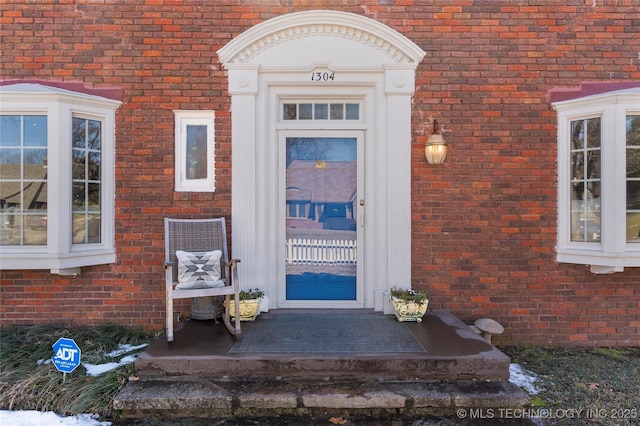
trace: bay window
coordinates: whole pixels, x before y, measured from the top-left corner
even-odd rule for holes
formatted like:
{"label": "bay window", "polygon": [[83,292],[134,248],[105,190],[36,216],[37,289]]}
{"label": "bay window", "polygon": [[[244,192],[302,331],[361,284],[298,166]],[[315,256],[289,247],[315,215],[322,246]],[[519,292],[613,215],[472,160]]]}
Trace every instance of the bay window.
{"label": "bay window", "polygon": [[80,267],[115,262],[114,235],[114,146],[115,110],[121,102],[111,99],[42,85],[22,83],[2,86],[0,93],[1,108],[0,113],[0,269],[50,269],[52,273],[77,274]]}
{"label": "bay window", "polygon": [[558,200],[559,204],[557,261],[561,262],[590,265],[592,273],[609,273],[623,271],[625,267],[640,267],[640,88],[630,88],[551,103],[558,113]]}

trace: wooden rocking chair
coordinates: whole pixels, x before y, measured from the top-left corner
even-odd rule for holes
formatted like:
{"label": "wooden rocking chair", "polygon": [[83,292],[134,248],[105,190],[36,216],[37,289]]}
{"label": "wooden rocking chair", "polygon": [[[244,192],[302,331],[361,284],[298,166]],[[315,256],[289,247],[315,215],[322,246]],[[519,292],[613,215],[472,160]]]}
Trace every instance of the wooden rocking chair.
{"label": "wooden rocking chair", "polygon": [[[165,218],[165,261],[166,297],[166,330],[168,343],[173,341],[173,323],[174,319],[173,300],[198,297],[225,296],[225,309],[223,315],[224,324],[232,335],[241,334],[239,306],[239,283],[237,271],[237,259],[229,261],[227,247],[225,218],[209,219],[177,219]],[[230,298],[234,294],[235,325],[231,323],[230,316],[231,303]]]}

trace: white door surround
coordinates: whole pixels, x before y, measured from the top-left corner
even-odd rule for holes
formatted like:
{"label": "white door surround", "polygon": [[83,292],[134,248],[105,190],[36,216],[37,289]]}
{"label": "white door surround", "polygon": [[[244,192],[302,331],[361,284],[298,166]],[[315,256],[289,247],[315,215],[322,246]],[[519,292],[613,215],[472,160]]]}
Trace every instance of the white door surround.
{"label": "white door surround", "polygon": [[[280,171],[279,132],[293,130],[358,130],[364,132],[364,245],[362,278],[364,283],[363,307],[389,311],[385,295],[392,286],[411,287],[411,98],[414,92],[415,69],[426,53],[398,32],[376,21],[351,13],[318,10],[288,14],[261,23],[241,34],[217,52],[228,72],[232,117],[232,257],[240,258],[239,271],[243,288],[258,287],[267,291],[272,308],[278,308],[282,297],[278,294],[284,266],[284,249],[281,238],[284,220],[281,216]],[[314,101],[320,99],[361,102],[360,119],[353,122],[309,121],[286,121],[282,119],[282,101]],[[333,79],[323,77],[333,75]]]}

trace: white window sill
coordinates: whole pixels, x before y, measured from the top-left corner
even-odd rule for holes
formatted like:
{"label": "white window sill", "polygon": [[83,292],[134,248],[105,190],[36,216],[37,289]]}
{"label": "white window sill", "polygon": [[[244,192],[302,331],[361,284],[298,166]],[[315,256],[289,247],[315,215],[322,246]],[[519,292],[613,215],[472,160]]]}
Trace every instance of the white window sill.
{"label": "white window sill", "polygon": [[613,253],[586,251],[582,250],[558,250],[557,257],[557,261],[560,263],[582,264],[590,266],[591,272],[595,274],[608,274],[618,272],[623,272],[625,267],[640,267],[640,252],[635,252]]}
{"label": "white window sill", "polygon": [[69,275],[73,275],[78,274],[81,267],[115,263],[116,258],[114,250],[95,250],[71,253],[57,256],[47,253],[10,253],[12,254],[3,253],[0,257],[0,270],[44,270],[49,269],[52,274]]}

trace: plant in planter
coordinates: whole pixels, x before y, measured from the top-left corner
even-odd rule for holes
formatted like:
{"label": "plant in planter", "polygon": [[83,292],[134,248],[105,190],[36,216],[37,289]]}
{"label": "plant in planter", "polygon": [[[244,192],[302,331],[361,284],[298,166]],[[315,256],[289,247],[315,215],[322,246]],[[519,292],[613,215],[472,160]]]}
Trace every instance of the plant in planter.
{"label": "plant in planter", "polygon": [[417,292],[411,289],[401,289],[394,286],[390,291],[390,300],[394,309],[396,317],[398,321],[410,321],[421,322],[423,317],[426,312],[428,305],[428,300],[425,292]]}
{"label": "plant in planter", "polygon": [[[239,294],[240,321],[254,321],[259,311],[261,300],[264,296],[264,292],[257,288],[255,289],[241,290]],[[231,316],[234,317],[234,309],[231,309]],[[233,294],[231,298],[233,301]]]}

